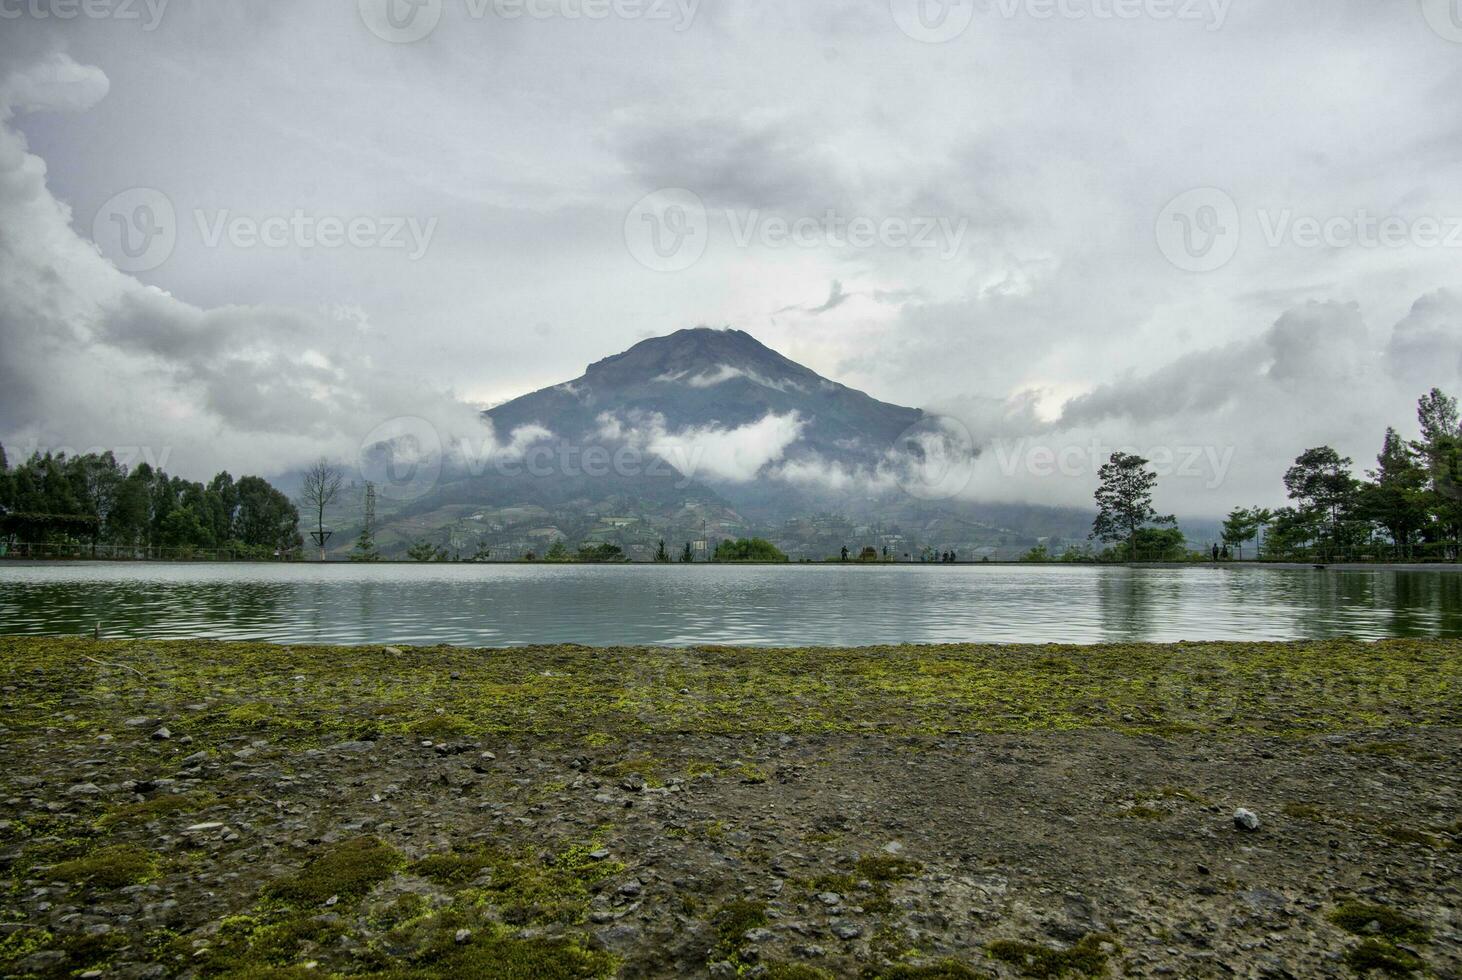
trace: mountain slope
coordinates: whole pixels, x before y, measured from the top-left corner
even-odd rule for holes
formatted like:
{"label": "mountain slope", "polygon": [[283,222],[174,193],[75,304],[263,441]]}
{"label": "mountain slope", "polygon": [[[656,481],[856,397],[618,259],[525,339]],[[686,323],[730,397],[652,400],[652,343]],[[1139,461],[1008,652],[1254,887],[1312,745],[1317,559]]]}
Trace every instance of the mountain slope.
{"label": "mountain slope", "polygon": [[[563,438],[589,445],[622,440],[669,444],[685,433],[726,433],[756,425],[771,417],[787,421],[767,438],[785,437],[795,428],[797,436],[778,451],[768,446],[766,462],[815,458],[848,466],[873,464],[893,446],[899,435],[923,419],[922,411],[881,402],[862,392],[831,381],[773,351],[743,331],[696,328],[641,342],[627,351],[592,364],[579,379],[518,398],[486,413],[501,437],[525,426],[540,426]],[[709,482],[735,469],[743,471],[757,458],[749,454],[738,468],[719,460],[709,460]]]}

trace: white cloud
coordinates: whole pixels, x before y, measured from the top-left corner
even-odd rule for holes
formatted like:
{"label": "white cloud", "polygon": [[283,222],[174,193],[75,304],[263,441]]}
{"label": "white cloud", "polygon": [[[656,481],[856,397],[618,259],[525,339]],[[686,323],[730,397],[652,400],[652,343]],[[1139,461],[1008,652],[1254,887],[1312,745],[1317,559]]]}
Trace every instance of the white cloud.
{"label": "white cloud", "polygon": [[662,414],[655,413],[631,419],[623,419],[605,414],[598,419],[601,438],[622,441],[660,457],[681,473],[692,479],[744,483],[759,477],[768,465],[782,459],[787,449],[799,439],[806,422],[794,413],[780,415],[769,413],[758,421],[737,427],[711,425],[670,431]]}
{"label": "white cloud", "polygon": [[481,428],[476,411],[439,390],[376,362],[359,323],[283,307],[253,306],[196,307],[120,272],[72,228],[72,213],[48,189],[45,167],[10,120],[11,108],[85,108],[108,91],[105,75],[53,53],[9,74],[0,89],[10,101],[0,115],[0,342],[0,436],[13,454],[38,449],[116,449],[120,455],[164,459],[195,478],[223,468],[275,474],[324,454],[352,460],[364,433],[392,416],[427,417],[442,435],[475,436]]}

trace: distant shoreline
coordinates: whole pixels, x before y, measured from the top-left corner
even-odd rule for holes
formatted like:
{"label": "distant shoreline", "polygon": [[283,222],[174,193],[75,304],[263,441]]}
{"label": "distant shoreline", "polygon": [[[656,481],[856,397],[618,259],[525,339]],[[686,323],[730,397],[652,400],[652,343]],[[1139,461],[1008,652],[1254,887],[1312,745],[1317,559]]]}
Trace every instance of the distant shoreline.
{"label": "distant shoreline", "polygon": [[694,562],[690,563],[622,562],[558,562],[511,560],[420,562],[409,560],[384,560],[366,563],[345,560],[307,561],[173,559],[58,558],[52,557],[39,558],[2,556],[0,565],[139,565],[342,567],[542,567],[559,568],[673,567],[680,568],[715,567],[835,567],[858,568],[918,567],[941,568],[1059,568],[1208,569],[1218,571],[1241,570],[1315,570],[1349,572],[1373,571],[1462,572],[1462,562],[1403,563],[1220,561],[1128,562],[1029,562],[1013,560],[939,562],[885,561],[870,562],[826,560],[775,562]]}

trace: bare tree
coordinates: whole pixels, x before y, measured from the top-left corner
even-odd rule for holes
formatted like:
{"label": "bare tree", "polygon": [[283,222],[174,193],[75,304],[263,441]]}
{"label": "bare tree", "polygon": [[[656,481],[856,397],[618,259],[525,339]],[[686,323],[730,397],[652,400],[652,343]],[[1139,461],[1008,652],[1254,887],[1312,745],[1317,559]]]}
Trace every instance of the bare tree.
{"label": "bare tree", "polygon": [[319,547],[320,560],[325,560],[326,554],[325,544],[328,536],[324,529],[323,518],[325,509],[334,501],[339,494],[343,478],[342,470],[322,458],[306,471],[303,480],[301,495],[303,502],[315,511],[317,516],[317,531],[313,535]]}

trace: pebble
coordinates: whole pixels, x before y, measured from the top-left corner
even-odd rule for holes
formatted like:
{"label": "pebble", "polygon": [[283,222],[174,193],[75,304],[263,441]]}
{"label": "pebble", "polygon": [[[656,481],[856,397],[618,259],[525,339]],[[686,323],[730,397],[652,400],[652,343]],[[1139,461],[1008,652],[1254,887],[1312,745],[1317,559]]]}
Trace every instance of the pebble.
{"label": "pebble", "polygon": [[151,739],[155,741],[166,741],[171,739],[172,735],[169,729],[165,727],[160,727],[151,734]]}
{"label": "pebble", "polygon": [[465,928],[460,928],[455,932],[454,939],[457,944],[464,944],[468,942],[472,935],[472,930]]}
{"label": "pebble", "polygon": [[86,782],[73,785],[65,791],[67,796],[97,795],[102,793],[101,788],[95,784],[90,782]]}
{"label": "pebble", "polygon": [[642,883],[638,879],[633,879],[619,886],[618,894],[628,897],[634,897],[640,895],[643,889]]}

